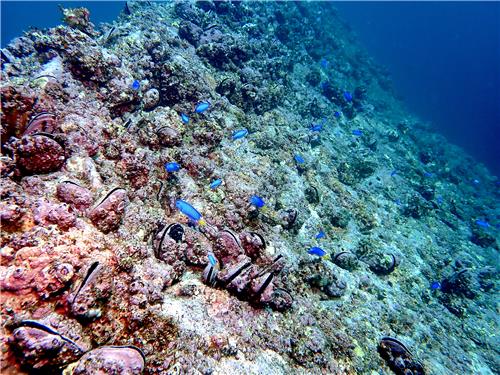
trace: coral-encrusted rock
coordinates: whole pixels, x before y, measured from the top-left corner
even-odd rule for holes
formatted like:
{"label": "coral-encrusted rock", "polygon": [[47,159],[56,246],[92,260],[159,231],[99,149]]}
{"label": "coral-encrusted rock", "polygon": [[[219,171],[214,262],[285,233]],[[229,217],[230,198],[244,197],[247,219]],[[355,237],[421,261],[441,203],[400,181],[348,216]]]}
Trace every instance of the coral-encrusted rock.
{"label": "coral-encrusted rock", "polygon": [[60,169],[64,163],[65,159],[65,152],[63,144],[48,134],[36,134],[25,136],[20,140],[15,141],[11,146],[15,155],[16,164],[21,171],[25,174],[29,174],[48,173],[56,171]]}
{"label": "coral-encrusted rock", "polygon": [[73,182],[69,181],[64,181],[57,186],[57,192],[56,190],[57,198],[60,200],[71,205],[75,209],[82,211],[86,210],[92,203],[92,193],[85,188]]}
{"label": "coral-encrusted rock", "polygon": [[164,126],[157,130],[157,134],[160,144],[160,145],[169,147],[181,145],[182,139],[180,134],[176,129],[166,126]]}
{"label": "coral-encrusted rock", "polygon": [[2,230],[7,231],[14,231],[20,229],[23,223],[23,219],[27,210],[12,202],[0,202],[0,218],[1,226]]}
{"label": "coral-encrusted rock", "polygon": [[8,266],[0,266],[0,287],[3,291],[14,292],[18,295],[24,295],[34,291],[42,298],[47,298],[62,291],[66,287],[73,276],[75,265],[78,264],[79,250],[76,246],[59,246],[53,248],[49,246],[41,246],[39,247],[24,247],[16,252],[13,263]]}
{"label": "coral-encrusted rock", "polygon": [[87,216],[98,229],[105,233],[115,230],[119,227],[128,199],[126,190],[119,188],[115,188],[110,191],[95,207],[90,210]]}
{"label": "coral-encrusted rock", "polygon": [[73,375],[115,374],[128,375],[135,375],[142,374],[145,366],[145,358],[140,349],[132,346],[105,346],[86,353],[79,361],[73,371]]}
{"label": "coral-encrusted rock", "polygon": [[94,25],[90,21],[90,13],[88,9],[82,7],[80,8],[74,8],[68,9],[62,8],[64,22],[69,26],[84,32],[90,35],[94,34]]}
{"label": "coral-encrusted rock", "polygon": [[144,105],[144,108],[148,110],[152,109],[158,105],[160,99],[159,92],[158,90],[153,88],[153,89],[148,90],[144,95],[143,101]]}
{"label": "coral-encrusted rock", "polygon": [[[19,327],[14,330],[9,342],[13,350],[19,356],[22,366],[35,369],[55,369],[66,365],[76,360],[86,352],[89,348],[88,344],[81,340],[81,327],[75,322],[69,322],[55,318],[51,319],[47,318],[41,321],[27,320],[21,322]],[[56,325],[49,324],[49,322]]]}
{"label": "coral-encrusted rock", "polygon": [[67,230],[75,225],[76,221],[76,218],[74,214],[68,210],[69,207],[65,204],[56,204],[51,202],[47,202],[43,200],[38,200],[33,207],[33,211],[35,224],[39,225],[56,224],[63,230]]}

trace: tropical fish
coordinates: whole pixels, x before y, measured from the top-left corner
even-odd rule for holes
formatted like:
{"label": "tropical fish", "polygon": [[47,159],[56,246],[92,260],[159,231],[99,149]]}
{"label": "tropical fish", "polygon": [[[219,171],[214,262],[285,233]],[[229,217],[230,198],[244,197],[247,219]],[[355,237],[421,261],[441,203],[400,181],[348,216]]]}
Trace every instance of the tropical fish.
{"label": "tropical fish", "polygon": [[357,129],[356,129],[352,131],[352,134],[356,136],[362,136],[363,134],[363,132],[361,130]]}
{"label": "tropical fish", "polygon": [[140,82],[138,80],[134,80],[131,86],[132,89],[136,91],[140,89]]}
{"label": "tropical fish", "polygon": [[208,253],[207,257],[209,262],[212,266],[215,266],[218,262],[213,253]]}
{"label": "tropical fish", "polygon": [[478,179],[474,179],[472,182],[477,185],[481,183],[480,182]]}
{"label": "tropical fish", "polygon": [[423,172],[424,176],[429,178],[433,176],[433,173],[425,171]]}
{"label": "tropical fish", "polygon": [[170,173],[179,171],[180,169],[180,165],[178,163],[174,162],[168,162],[170,163],[166,163],[165,166],[166,171]]}
{"label": "tropical fish", "polygon": [[234,140],[237,140],[246,137],[248,134],[248,130],[246,129],[240,129],[242,130],[235,131],[232,136],[233,141]]}
{"label": "tropical fish", "polygon": [[344,98],[347,102],[351,102],[353,98],[352,94],[348,91],[345,91],[343,94]]}
{"label": "tropical fish", "polygon": [[253,205],[258,208],[261,208],[265,206],[265,204],[264,200],[260,197],[256,195],[254,195],[250,197],[250,203]]}
{"label": "tropical fish", "polygon": [[306,252],[311,255],[315,255],[321,257],[323,257],[327,255],[326,251],[325,251],[319,247],[312,247]]}
{"label": "tropical fish", "polygon": [[222,184],[222,179],[217,179],[213,181],[212,181],[209,186],[212,190],[214,190]]}
{"label": "tropical fish", "polygon": [[433,281],[430,286],[431,290],[436,290],[441,288],[441,283],[438,281]]}
{"label": "tropical fish", "polygon": [[478,219],[474,222],[479,226],[485,228],[491,227],[490,226],[489,222],[488,222],[484,220]]}
{"label": "tropical fish", "polygon": [[396,170],[397,169],[393,170],[390,174],[391,177],[393,177],[399,172]]}
{"label": "tropical fish", "polygon": [[326,237],[326,233],[325,235],[324,231],[321,230],[315,237],[316,239],[320,239]]}
{"label": "tropical fish", "polygon": [[310,131],[316,132],[320,132],[322,130],[323,126],[322,124],[312,124],[310,129],[312,130]]}
{"label": "tropical fish", "polygon": [[189,123],[189,116],[187,114],[183,113],[180,114],[182,122],[186,124]]}
{"label": "tropical fish", "polygon": [[322,58],[320,62],[320,65],[325,69],[327,69],[329,65],[329,61],[325,58]]}
{"label": "tropical fish", "polygon": [[311,127],[311,131],[315,131],[318,132],[322,130],[328,118],[324,117],[321,122],[320,124],[312,124]]}
{"label": "tropical fish", "polygon": [[176,207],[179,211],[185,215],[191,220],[201,226],[205,225],[206,223],[201,214],[191,205],[185,201],[183,200],[177,200],[176,203]]}
{"label": "tropical fish", "polygon": [[305,161],[302,156],[301,156],[297,154],[295,156],[294,154],[294,159],[297,164],[301,164],[305,163]]}
{"label": "tropical fish", "polygon": [[341,115],[342,114],[338,111],[335,111],[334,113],[334,117],[339,118]]}
{"label": "tropical fish", "polygon": [[437,202],[438,204],[442,204],[443,202],[443,198],[440,194],[438,197],[437,195]]}
{"label": "tropical fish", "polygon": [[200,102],[196,105],[195,110],[196,113],[200,113],[200,114],[204,112],[210,107],[210,103],[207,101],[203,101],[201,102]]}

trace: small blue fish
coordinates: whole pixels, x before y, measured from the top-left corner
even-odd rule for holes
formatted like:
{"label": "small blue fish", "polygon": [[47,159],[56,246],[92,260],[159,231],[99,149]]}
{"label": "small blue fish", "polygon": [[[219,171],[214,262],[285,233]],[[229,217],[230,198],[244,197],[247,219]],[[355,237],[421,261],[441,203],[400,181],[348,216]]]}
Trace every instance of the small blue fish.
{"label": "small blue fish", "polygon": [[425,171],[423,172],[424,176],[429,178],[433,176],[433,173]]}
{"label": "small blue fish", "polygon": [[237,140],[246,137],[248,134],[248,130],[246,129],[240,129],[242,130],[235,131],[232,136],[233,141],[234,140]]}
{"label": "small blue fish", "polygon": [[440,206],[443,202],[443,198],[440,194],[438,197],[437,195],[437,202]]}
{"label": "small blue fish", "polygon": [[209,184],[210,189],[214,190],[222,184],[222,179],[217,179],[213,181]]}
{"label": "small blue fish", "polygon": [[338,111],[335,111],[334,113],[334,117],[339,118],[341,115],[342,114]]}
{"label": "small blue fish", "polygon": [[431,290],[437,290],[441,288],[441,283],[438,281],[433,281],[430,286]]}
{"label": "small blue fish", "polygon": [[485,228],[489,228],[490,226],[489,222],[488,222],[484,220],[478,219],[474,222],[479,226]]}
{"label": "small blue fish", "polygon": [[399,199],[399,198],[395,200],[394,203],[399,206],[402,204],[401,199]]}
{"label": "small blue fish", "polygon": [[329,61],[325,58],[322,58],[320,62],[320,65],[325,69],[327,69],[329,65]]}
{"label": "small blue fish", "polygon": [[363,134],[363,132],[361,130],[357,129],[356,129],[352,131],[352,134],[356,136],[362,136]]}
{"label": "small blue fish", "polygon": [[265,204],[264,200],[260,197],[256,195],[253,195],[250,199],[250,203],[256,207],[259,208],[261,208],[265,206]]}
{"label": "small blue fish", "polygon": [[202,226],[206,224],[206,223],[203,218],[202,220],[202,215],[191,205],[185,201],[183,200],[177,200],[176,203],[176,208],[194,222]]}
{"label": "small blue fish", "polygon": [[207,101],[202,101],[197,104],[195,108],[195,112],[200,114],[204,112],[210,107],[210,103]]}
{"label": "small blue fish", "polygon": [[218,262],[214,255],[215,254],[209,253],[208,252],[207,256],[209,263],[213,266],[215,266]]}
{"label": "small blue fish", "polygon": [[181,119],[184,124],[188,124],[189,122],[189,116],[187,114],[183,113],[180,114],[181,118]]}
{"label": "small blue fish", "polygon": [[390,174],[391,177],[393,177],[399,172],[396,170],[397,169],[393,170]]}
{"label": "small blue fish", "polygon": [[301,164],[305,163],[305,161],[302,156],[301,156],[297,154],[294,157],[294,159],[297,164]]}
{"label": "small blue fish", "polygon": [[322,130],[323,126],[322,124],[312,124],[310,130],[314,132],[320,132]]}
{"label": "small blue fish", "polygon": [[325,235],[324,231],[320,231],[315,237],[316,239],[320,239],[326,237],[326,233]]}
{"label": "small blue fish", "polygon": [[138,80],[134,80],[131,86],[132,89],[136,91],[140,89],[140,82]]}
{"label": "small blue fish", "polygon": [[322,249],[318,247],[312,247],[306,252],[311,255],[315,255],[321,257],[322,257],[328,254]]}
{"label": "small blue fish", "polygon": [[343,94],[344,98],[347,102],[351,102],[353,98],[352,94],[348,91],[345,91]]}
{"label": "small blue fish", "polygon": [[166,163],[165,166],[166,171],[170,173],[179,171],[180,169],[180,165],[178,163],[174,162],[168,162],[170,163]]}
{"label": "small blue fish", "polygon": [[477,179],[474,179],[472,182],[477,185],[481,184],[479,183],[481,182]]}

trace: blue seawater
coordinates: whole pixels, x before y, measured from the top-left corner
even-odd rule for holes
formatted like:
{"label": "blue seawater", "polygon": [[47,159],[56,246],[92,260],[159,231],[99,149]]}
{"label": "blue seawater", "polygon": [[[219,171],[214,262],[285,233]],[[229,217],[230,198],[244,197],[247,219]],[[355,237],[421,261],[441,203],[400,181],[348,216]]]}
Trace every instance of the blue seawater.
{"label": "blue seawater", "polygon": [[340,14],[357,34],[360,40],[374,58],[387,67],[397,92],[401,95],[410,110],[431,123],[435,131],[441,133],[481,161],[496,175],[500,177],[500,2],[337,2],[336,6]]}

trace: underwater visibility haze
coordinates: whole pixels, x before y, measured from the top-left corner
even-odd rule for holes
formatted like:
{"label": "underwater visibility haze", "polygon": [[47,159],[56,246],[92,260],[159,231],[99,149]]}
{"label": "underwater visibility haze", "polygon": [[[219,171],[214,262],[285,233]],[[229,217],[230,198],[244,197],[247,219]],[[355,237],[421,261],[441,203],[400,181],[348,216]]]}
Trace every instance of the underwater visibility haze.
{"label": "underwater visibility haze", "polygon": [[500,136],[500,3],[383,3],[178,1],[174,2],[2,2],[1,71],[1,259],[0,263],[2,374],[33,373],[68,374],[500,374],[499,326]]}

